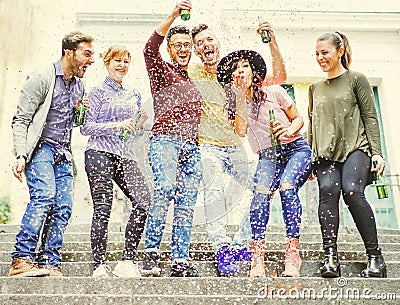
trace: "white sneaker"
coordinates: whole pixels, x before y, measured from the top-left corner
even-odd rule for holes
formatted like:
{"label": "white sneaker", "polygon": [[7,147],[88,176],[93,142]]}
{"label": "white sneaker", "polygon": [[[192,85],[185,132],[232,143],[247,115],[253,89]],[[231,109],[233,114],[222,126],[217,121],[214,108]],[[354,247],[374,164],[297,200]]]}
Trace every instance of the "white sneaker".
{"label": "white sneaker", "polygon": [[137,264],[130,260],[123,260],[118,262],[113,271],[112,274],[117,277],[125,277],[134,278],[141,277]]}
{"label": "white sneaker", "polygon": [[99,278],[108,277],[110,276],[109,273],[111,270],[109,266],[105,264],[102,264],[94,270],[92,276],[94,278]]}

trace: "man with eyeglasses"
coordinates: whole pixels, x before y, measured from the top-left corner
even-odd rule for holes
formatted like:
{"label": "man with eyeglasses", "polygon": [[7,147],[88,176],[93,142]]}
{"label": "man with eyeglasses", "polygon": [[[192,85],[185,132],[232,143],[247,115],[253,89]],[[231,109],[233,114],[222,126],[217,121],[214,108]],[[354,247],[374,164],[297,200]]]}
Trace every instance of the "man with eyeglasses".
{"label": "man with eyeglasses", "polygon": [[[171,248],[172,260],[171,276],[180,277],[194,277],[198,276],[197,270],[189,264],[189,250],[194,207],[196,203],[201,174],[200,155],[198,145],[198,128],[200,120],[200,106],[201,96],[188,76],[187,70],[192,50],[192,43],[189,29],[184,26],[178,26],[170,27],[176,18],[180,16],[180,9],[191,9],[191,2],[187,0],[182,0],[177,2],[172,12],[156,29],[147,42],[144,49],[144,56],[153,98],[154,120],[148,155],[154,176],[154,195],[149,211],[146,225],[144,258],[142,272],[143,276],[160,276],[161,270],[159,266],[161,240],[165,227],[168,208],[172,200],[174,205]],[[163,61],[159,49],[165,37],[171,62]]]}
{"label": "man with eyeglasses", "polygon": [[[93,55],[94,51],[92,44],[93,38],[78,32],[73,32],[66,35],[62,41],[61,59],[49,65],[44,69],[31,73],[23,84],[16,113],[12,120],[14,151],[16,157],[12,170],[15,177],[21,182],[25,173],[30,197],[30,201],[27,206],[21,222],[20,230],[16,236],[15,251],[11,253],[12,263],[9,276],[27,277],[48,276],[62,276],[60,269],[61,256],[60,251],[63,241],[63,235],[71,215],[72,205],[73,171],[71,148],[71,134],[75,109],[82,100],[84,89],[81,81],[87,69],[94,61]],[[40,238],[41,244],[36,254],[36,249]]]}

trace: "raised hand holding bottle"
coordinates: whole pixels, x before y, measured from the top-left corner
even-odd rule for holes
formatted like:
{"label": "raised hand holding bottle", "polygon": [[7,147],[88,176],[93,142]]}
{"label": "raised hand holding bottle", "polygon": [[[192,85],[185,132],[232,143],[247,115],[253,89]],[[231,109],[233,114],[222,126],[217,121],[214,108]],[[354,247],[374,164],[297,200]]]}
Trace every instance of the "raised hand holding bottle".
{"label": "raised hand holding bottle", "polygon": [[258,21],[260,22],[258,30],[257,30],[261,37],[263,43],[269,43],[271,40],[271,36],[269,30],[265,29],[266,23],[268,27],[269,25],[269,23],[265,22],[261,22],[260,16],[259,18],[258,16]]}

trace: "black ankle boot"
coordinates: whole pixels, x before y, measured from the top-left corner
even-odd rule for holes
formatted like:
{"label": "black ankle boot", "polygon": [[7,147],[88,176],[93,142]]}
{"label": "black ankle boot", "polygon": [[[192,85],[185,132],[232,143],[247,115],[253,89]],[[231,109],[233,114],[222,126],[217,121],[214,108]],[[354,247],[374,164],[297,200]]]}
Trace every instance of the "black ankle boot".
{"label": "black ankle boot", "polygon": [[324,278],[333,278],[340,277],[341,275],[340,265],[338,259],[337,251],[332,248],[328,248],[325,252],[325,257],[324,264],[320,269],[321,276]]}
{"label": "black ankle boot", "polygon": [[362,277],[367,278],[373,277],[378,278],[386,278],[387,276],[387,270],[383,255],[368,255],[368,261],[367,268],[362,271],[361,274]]}

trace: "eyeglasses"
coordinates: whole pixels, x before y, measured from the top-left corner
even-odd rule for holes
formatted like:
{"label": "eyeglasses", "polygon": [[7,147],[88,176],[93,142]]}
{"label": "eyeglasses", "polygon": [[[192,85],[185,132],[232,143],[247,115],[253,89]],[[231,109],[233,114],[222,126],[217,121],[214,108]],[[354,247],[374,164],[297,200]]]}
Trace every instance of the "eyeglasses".
{"label": "eyeglasses", "polygon": [[182,46],[186,48],[184,49],[191,49],[192,45],[190,42],[180,43],[182,42],[178,42],[171,44],[168,46],[173,46],[175,50],[176,50],[178,51],[182,49]]}

